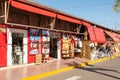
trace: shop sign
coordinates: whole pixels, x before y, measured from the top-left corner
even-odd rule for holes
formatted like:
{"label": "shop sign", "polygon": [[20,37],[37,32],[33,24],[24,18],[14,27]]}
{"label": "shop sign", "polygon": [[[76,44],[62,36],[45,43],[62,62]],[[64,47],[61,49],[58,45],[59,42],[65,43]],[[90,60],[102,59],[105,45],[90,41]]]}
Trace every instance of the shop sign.
{"label": "shop sign", "polygon": [[52,32],[50,32],[50,37],[55,38],[60,38],[60,33]]}

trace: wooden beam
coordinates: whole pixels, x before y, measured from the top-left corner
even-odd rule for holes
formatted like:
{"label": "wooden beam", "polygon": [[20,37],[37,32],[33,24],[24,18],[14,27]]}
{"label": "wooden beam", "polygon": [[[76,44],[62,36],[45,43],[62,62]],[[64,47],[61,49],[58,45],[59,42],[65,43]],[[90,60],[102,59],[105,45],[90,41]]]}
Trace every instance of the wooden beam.
{"label": "wooden beam", "polygon": [[6,15],[2,15],[1,17],[0,15],[0,18],[6,17],[4,16]]}
{"label": "wooden beam", "polygon": [[88,33],[86,30],[84,33],[84,40],[88,40],[88,35],[87,37]]}
{"label": "wooden beam", "polygon": [[[40,29],[51,30],[48,28],[44,28],[41,26],[39,27],[27,25],[18,24],[12,23],[7,23],[8,25],[12,25],[13,27],[13,25],[17,26],[21,26],[27,28],[33,28]],[[51,31],[56,31],[66,33],[70,33],[77,34],[79,33],[69,31],[61,30],[60,30],[55,29]],[[84,33],[80,33],[78,34],[84,35]]]}

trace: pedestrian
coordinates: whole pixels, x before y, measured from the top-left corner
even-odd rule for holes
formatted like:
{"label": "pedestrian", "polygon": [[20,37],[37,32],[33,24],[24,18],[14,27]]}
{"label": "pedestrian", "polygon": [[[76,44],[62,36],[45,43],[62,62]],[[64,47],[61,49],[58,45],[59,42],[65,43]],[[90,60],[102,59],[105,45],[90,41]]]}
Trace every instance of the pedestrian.
{"label": "pedestrian", "polygon": [[106,48],[107,53],[107,57],[111,56],[110,57],[111,59],[112,55],[112,54],[110,45],[107,45]]}
{"label": "pedestrian", "polygon": [[102,46],[100,46],[99,53],[99,58],[103,58],[104,56],[104,47]]}

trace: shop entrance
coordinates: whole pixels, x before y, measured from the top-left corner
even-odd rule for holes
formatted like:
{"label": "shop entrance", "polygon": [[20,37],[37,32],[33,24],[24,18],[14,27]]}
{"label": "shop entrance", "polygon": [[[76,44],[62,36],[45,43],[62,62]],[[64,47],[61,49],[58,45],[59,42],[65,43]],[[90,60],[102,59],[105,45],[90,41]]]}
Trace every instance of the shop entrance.
{"label": "shop entrance", "polygon": [[55,38],[51,38],[50,41],[50,57],[55,58],[57,58],[57,39]]}
{"label": "shop entrance", "polygon": [[27,64],[28,62],[28,41],[27,34],[28,36],[27,31],[28,30],[18,29],[8,28],[7,33],[8,37],[6,38],[8,39],[7,44],[7,66],[11,66],[23,64]]}
{"label": "shop entrance", "polygon": [[23,47],[23,35],[25,34],[21,33],[12,33],[12,62],[13,66],[15,64],[23,64],[23,58],[24,54]]}
{"label": "shop entrance", "polygon": [[61,59],[61,42],[60,38],[61,34],[56,32],[50,32],[50,57],[52,58]]}

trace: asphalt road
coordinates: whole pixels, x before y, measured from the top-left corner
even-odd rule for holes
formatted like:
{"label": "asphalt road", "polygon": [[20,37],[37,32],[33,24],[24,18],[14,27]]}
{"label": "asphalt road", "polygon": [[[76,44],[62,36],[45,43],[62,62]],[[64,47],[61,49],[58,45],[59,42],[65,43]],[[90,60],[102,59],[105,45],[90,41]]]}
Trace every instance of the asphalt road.
{"label": "asphalt road", "polygon": [[42,79],[38,79],[41,80],[120,80],[120,57],[117,57],[119,58],[108,60],[110,61],[106,61],[94,64],[95,65],[89,65],[85,67],[76,68],[72,70],[57,74],[52,76],[46,77]]}

